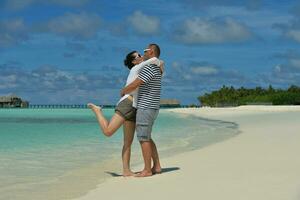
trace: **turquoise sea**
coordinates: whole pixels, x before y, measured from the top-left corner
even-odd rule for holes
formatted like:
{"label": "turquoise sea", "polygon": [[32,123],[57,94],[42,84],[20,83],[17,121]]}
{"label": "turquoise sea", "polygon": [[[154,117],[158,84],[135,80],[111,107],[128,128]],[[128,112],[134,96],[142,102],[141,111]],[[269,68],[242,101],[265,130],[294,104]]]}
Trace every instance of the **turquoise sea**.
{"label": "turquoise sea", "polygon": [[[0,200],[7,200],[30,200],[37,199],[50,200],[71,199],[84,194],[95,187],[113,174],[120,174],[122,169],[121,154],[123,135],[121,128],[111,139],[102,135],[93,113],[88,109],[0,109]],[[200,148],[229,138],[238,134],[238,126],[233,123],[204,119],[186,115],[176,114],[162,109],[155,124],[152,135],[157,144],[161,157],[166,157],[183,152]],[[138,142],[135,138],[132,150],[132,165],[142,164],[141,152]],[[114,109],[104,109],[105,116],[110,117],[114,114]],[[179,166],[166,166],[162,167],[181,167]]]}

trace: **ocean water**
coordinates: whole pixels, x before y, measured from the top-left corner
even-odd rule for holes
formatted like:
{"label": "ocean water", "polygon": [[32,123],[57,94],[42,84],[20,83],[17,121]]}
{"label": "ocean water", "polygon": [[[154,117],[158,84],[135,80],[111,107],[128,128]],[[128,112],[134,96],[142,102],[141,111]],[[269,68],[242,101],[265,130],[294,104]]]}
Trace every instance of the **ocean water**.
{"label": "ocean water", "polygon": [[[71,199],[82,195],[94,188],[105,179],[122,172],[121,153],[123,137],[122,128],[110,138],[105,137],[100,130],[93,113],[88,109],[0,109],[0,199],[27,200],[37,199],[50,200]],[[161,157],[167,157],[175,154],[200,148],[229,138],[238,134],[238,128],[236,124],[222,121],[208,120],[161,110],[153,130],[153,138],[156,142]],[[135,137],[132,149],[132,165],[142,164],[141,150]],[[105,116],[109,118],[113,115],[114,109],[104,109]],[[179,166],[162,166],[166,167],[181,167]]]}

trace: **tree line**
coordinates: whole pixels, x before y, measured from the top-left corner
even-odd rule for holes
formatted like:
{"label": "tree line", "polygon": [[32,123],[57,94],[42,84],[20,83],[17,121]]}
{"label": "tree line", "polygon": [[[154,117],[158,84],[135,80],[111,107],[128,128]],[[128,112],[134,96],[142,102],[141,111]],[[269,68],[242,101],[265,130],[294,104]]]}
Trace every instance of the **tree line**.
{"label": "tree line", "polygon": [[236,89],[232,86],[228,87],[224,85],[221,89],[211,92],[210,94],[206,93],[198,98],[202,106],[221,107],[228,106],[251,105],[259,104],[266,105],[300,105],[300,87],[295,85],[291,85],[287,90],[279,89],[274,89],[271,85],[267,88],[257,87],[253,89],[249,89],[242,87]]}

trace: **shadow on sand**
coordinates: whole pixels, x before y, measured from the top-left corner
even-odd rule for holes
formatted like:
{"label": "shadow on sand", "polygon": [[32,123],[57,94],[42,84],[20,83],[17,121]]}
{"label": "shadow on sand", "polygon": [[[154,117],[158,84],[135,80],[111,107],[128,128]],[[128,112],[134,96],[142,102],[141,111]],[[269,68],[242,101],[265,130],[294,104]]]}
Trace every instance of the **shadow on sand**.
{"label": "shadow on sand", "polygon": [[[178,167],[170,167],[168,168],[162,168],[161,174],[162,173],[166,173],[179,170],[181,169]],[[122,177],[122,174],[119,174],[114,172],[110,172],[106,171],[105,173],[106,173],[112,176],[113,177]]]}

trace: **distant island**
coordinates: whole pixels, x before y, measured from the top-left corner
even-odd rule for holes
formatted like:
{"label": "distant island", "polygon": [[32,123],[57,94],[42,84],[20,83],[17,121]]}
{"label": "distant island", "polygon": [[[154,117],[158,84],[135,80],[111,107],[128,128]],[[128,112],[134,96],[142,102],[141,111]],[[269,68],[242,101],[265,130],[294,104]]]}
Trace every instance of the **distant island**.
{"label": "distant island", "polygon": [[210,94],[206,93],[202,96],[199,96],[198,99],[202,106],[219,107],[237,106],[244,105],[300,105],[300,87],[293,85],[289,87],[289,88],[285,90],[281,89],[274,89],[271,85],[265,89],[261,87],[257,87],[253,89],[247,89],[243,87],[236,89],[233,86],[229,87],[224,86],[220,89],[216,91],[211,92]]}

